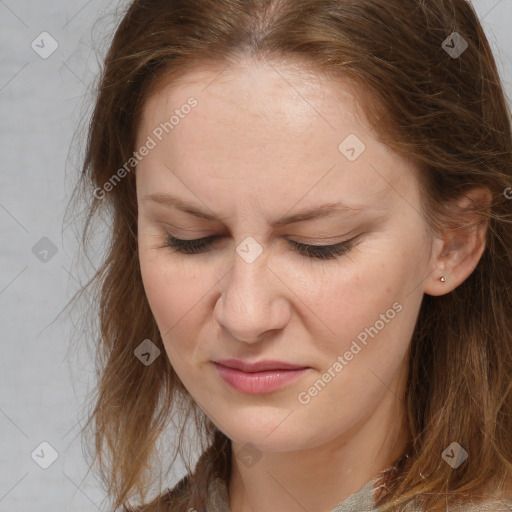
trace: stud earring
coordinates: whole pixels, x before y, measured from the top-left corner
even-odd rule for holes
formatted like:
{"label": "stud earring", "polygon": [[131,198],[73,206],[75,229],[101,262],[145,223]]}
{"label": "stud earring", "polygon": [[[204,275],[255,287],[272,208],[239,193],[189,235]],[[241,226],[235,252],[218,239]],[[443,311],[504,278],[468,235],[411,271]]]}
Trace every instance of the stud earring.
{"label": "stud earring", "polygon": [[441,282],[445,282],[446,280],[445,276],[441,276],[440,279]]}

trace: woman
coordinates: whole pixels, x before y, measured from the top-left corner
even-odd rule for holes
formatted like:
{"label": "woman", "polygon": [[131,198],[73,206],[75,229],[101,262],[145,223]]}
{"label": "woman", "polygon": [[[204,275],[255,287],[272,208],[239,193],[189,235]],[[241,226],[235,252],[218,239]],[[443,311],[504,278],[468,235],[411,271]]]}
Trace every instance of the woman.
{"label": "woman", "polygon": [[[230,512],[512,510],[512,231],[511,227],[512,143],[510,112],[489,45],[472,6],[465,0],[246,0],[142,0],[131,3],[117,30],[107,55],[90,128],[83,178],[92,180],[88,218],[108,207],[113,220],[110,250],[94,281],[100,284],[100,382],[89,425],[94,427],[96,456],[115,509],[132,510],[131,498],[140,494],[140,510]],[[195,426],[202,456],[175,487],[161,480],[179,453],[185,458],[187,426]],[[169,446],[158,445],[174,420],[180,436]],[[157,475],[161,478],[157,494],[150,497]]]}

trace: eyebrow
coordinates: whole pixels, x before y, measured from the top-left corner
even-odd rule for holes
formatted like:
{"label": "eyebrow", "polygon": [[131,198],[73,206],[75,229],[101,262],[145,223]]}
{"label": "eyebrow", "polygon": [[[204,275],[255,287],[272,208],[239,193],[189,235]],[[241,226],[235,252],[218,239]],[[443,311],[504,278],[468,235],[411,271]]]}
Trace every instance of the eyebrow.
{"label": "eyebrow", "polygon": [[[276,220],[271,223],[272,227],[277,227],[308,220],[330,217],[337,214],[342,214],[353,213],[358,211],[367,210],[367,208],[349,206],[342,203],[326,203],[307,211],[303,211],[293,214],[284,216]],[[164,193],[155,193],[143,196],[142,200],[149,200],[168,207],[174,208],[197,217],[213,221],[223,220],[221,216],[216,216],[185,202],[180,198]]]}

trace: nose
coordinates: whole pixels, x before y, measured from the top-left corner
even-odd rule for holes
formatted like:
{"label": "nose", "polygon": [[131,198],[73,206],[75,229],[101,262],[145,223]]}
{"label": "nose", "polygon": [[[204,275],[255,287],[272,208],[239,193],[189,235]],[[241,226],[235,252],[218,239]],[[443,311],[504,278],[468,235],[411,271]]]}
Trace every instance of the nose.
{"label": "nose", "polygon": [[222,282],[222,291],[215,305],[214,314],[217,322],[228,331],[235,338],[250,344],[260,341],[267,336],[269,331],[282,329],[288,324],[291,314],[291,306],[283,290],[289,290],[267,265],[266,260],[262,255],[250,264],[236,253],[234,260],[233,267]]}

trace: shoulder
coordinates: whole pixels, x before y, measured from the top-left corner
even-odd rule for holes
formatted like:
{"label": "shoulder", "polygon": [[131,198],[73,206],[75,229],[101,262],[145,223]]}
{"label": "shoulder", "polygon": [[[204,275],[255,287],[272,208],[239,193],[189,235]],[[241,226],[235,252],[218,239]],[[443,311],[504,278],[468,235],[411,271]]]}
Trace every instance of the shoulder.
{"label": "shoulder", "polygon": [[214,444],[202,453],[196,464],[194,472],[186,474],[172,487],[167,490],[150,503],[134,510],[123,510],[123,512],[186,512],[206,510],[210,512],[229,512],[229,502],[228,485],[230,469],[230,451]]}
{"label": "shoulder", "polygon": [[[510,497],[507,499],[494,497],[486,496],[475,496],[467,501],[463,502],[459,499],[455,504],[447,505],[446,512],[512,512],[512,500]],[[414,500],[404,507],[404,512],[424,512],[425,509],[423,508],[418,500]]]}
{"label": "shoulder", "polygon": [[512,512],[512,501],[509,499],[489,498],[485,498],[487,499],[474,500],[468,504],[458,505],[458,507],[453,509],[454,512]]}
{"label": "shoulder", "polygon": [[[192,480],[188,474],[173,488],[168,490],[168,502],[170,506],[169,510],[176,512],[195,512],[203,507],[209,512],[229,512],[229,498],[228,487],[225,481],[218,476],[212,476],[210,480],[205,485],[205,496],[204,500],[191,499],[192,496],[197,494],[191,490]],[[201,507],[197,503],[202,503]]]}
{"label": "shoulder", "polygon": [[176,512],[187,511],[187,504],[189,493],[190,480],[189,475],[185,475],[172,489],[169,488],[149,503],[136,507],[132,507],[128,508],[124,507],[122,512],[167,512],[171,511]]}
{"label": "shoulder", "polygon": [[190,483],[191,479],[189,473],[183,477],[176,483],[174,487],[168,489],[167,492],[168,499],[172,502],[174,502],[185,499],[186,497],[190,495]]}
{"label": "shoulder", "polygon": [[493,490],[492,486],[488,486],[486,491],[480,493],[472,496],[468,503],[459,504],[452,510],[455,512],[512,512],[512,494],[508,491],[502,489],[498,490],[496,486]]}

